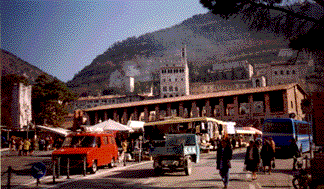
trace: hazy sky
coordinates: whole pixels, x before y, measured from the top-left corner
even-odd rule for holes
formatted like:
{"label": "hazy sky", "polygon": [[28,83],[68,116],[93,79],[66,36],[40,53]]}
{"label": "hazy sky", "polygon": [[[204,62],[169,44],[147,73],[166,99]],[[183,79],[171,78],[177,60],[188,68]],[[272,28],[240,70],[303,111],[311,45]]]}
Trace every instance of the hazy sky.
{"label": "hazy sky", "polygon": [[72,79],[75,74],[87,65],[89,65],[95,57],[101,54],[105,51],[115,42],[120,41],[132,36],[137,36],[175,25],[192,16],[201,13],[206,13],[208,10],[202,7],[198,0],[167,0],[127,1],[123,0],[117,1],[86,0],[82,1],[62,0],[58,1],[46,0],[39,1],[15,0],[1,0],[1,48],[6,50],[16,55],[22,59],[33,65],[65,82]]}

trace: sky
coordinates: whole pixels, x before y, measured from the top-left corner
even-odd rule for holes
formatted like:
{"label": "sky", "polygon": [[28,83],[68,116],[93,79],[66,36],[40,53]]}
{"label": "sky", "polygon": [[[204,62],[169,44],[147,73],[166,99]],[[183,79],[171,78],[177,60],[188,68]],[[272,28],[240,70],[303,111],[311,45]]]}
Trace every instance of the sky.
{"label": "sky", "polygon": [[194,15],[208,12],[208,10],[201,5],[198,0],[151,0],[127,1],[121,0],[117,1],[85,0],[62,0],[58,1],[50,0],[0,0],[1,8],[1,48],[6,50],[14,54],[23,60],[33,65],[65,82],[71,80],[75,74],[91,63],[97,56],[105,52],[113,43],[127,39],[128,37],[137,36],[173,26],[180,23]]}

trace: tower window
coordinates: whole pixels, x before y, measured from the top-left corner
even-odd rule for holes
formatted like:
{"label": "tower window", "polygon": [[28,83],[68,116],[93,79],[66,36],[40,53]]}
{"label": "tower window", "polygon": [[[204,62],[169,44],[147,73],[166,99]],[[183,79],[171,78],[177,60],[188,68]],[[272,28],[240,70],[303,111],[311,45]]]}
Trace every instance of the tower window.
{"label": "tower window", "polygon": [[173,87],[171,85],[169,88],[169,91],[173,91]]}

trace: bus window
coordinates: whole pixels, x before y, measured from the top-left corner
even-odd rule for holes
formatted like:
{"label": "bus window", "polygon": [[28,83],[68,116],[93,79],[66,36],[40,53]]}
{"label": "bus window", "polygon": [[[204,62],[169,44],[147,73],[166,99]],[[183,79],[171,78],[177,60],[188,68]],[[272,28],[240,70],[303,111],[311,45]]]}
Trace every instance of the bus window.
{"label": "bus window", "polygon": [[295,123],[296,128],[297,132],[297,134],[308,134],[309,126],[310,128],[309,124],[301,123]]}
{"label": "bus window", "polygon": [[263,131],[267,133],[293,133],[292,124],[288,122],[265,122],[264,125]]}

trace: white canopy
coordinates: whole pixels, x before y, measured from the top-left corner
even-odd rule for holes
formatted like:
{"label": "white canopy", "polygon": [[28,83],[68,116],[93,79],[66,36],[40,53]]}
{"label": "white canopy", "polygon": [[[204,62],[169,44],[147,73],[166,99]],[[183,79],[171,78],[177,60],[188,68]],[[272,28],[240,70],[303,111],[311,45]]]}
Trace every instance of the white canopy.
{"label": "white canopy", "polygon": [[49,127],[40,125],[36,125],[36,128],[40,128],[39,129],[55,133],[60,135],[67,136],[71,131],[67,129],[55,127]]}
{"label": "white canopy", "polygon": [[262,131],[259,130],[253,127],[239,127],[237,128],[236,129],[236,133],[239,134],[255,134],[262,135]]}
{"label": "white canopy", "polygon": [[226,122],[227,129],[227,133],[230,134],[235,134],[235,128],[236,122]]}
{"label": "white canopy", "polygon": [[134,130],[144,130],[144,126],[145,122],[141,121],[137,121],[129,120],[127,124],[128,127]]}
{"label": "white canopy", "polygon": [[98,132],[103,131],[113,131],[111,130],[118,131],[132,131],[132,129],[131,128],[126,126],[126,125],[121,124],[113,120],[109,119],[109,120],[99,123],[93,126],[87,127],[87,131],[94,131]]}

